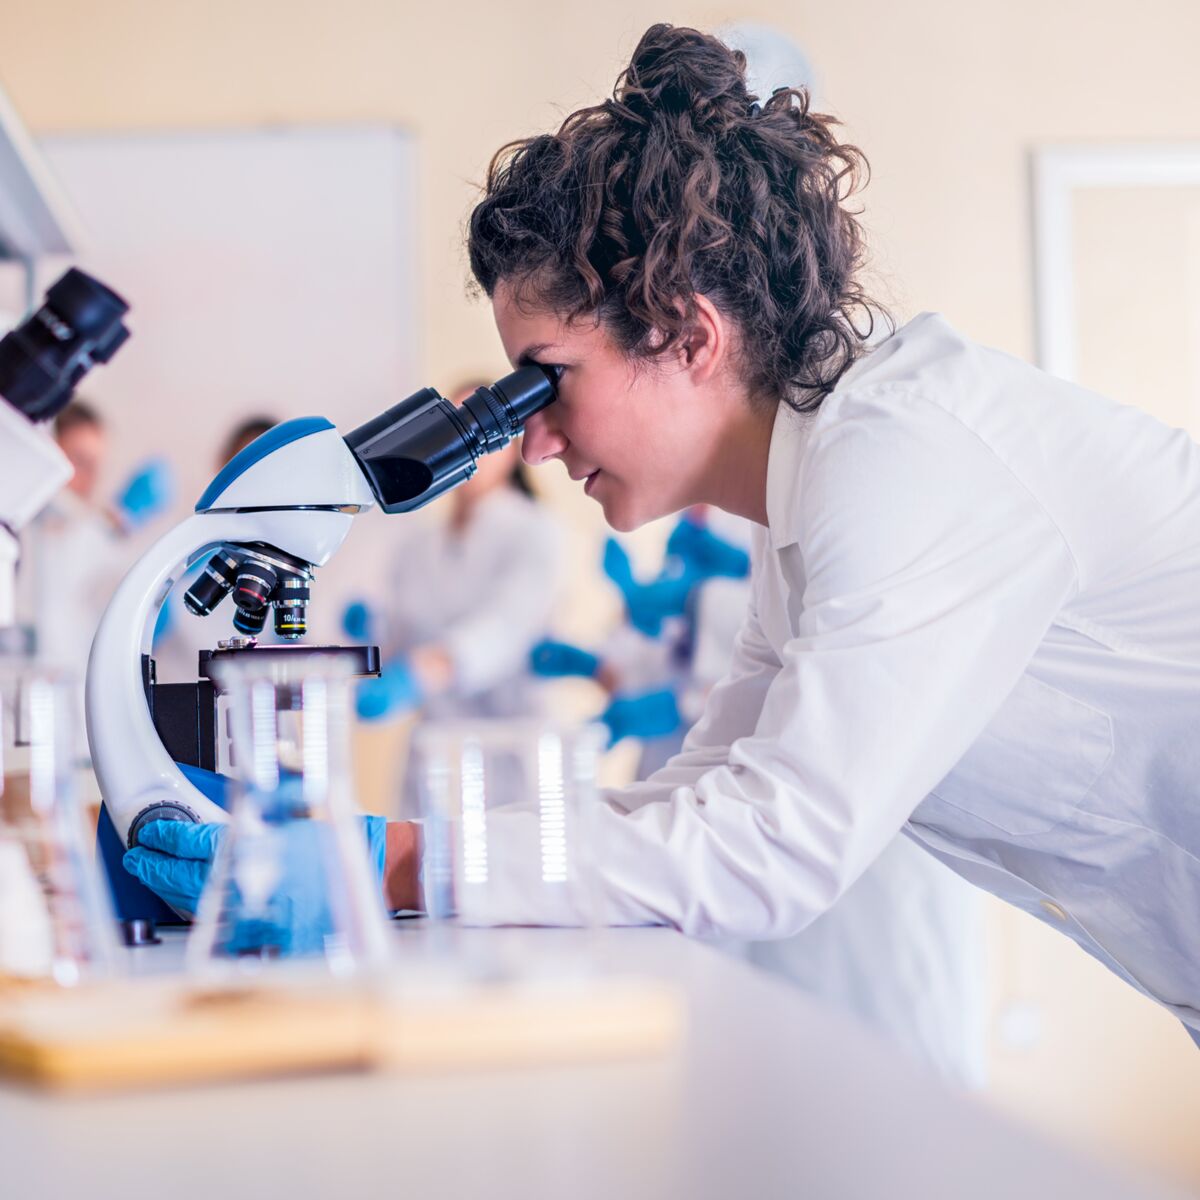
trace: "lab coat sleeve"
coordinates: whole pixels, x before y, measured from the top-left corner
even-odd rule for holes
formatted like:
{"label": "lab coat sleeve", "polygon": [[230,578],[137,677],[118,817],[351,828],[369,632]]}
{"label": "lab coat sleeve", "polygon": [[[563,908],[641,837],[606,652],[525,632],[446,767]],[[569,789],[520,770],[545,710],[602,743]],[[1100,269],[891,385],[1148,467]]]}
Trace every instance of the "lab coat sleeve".
{"label": "lab coat sleeve", "polygon": [[[790,636],[774,673],[763,666],[761,704],[750,731],[732,742],[726,759],[676,787],[668,773],[632,807],[615,794],[598,812],[599,886],[608,923],[666,922],[690,933],[770,938],[797,932],[831,906],[888,844],[921,801],[977,738],[1018,680],[1055,615],[1077,586],[1075,564],[1062,535],[1042,507],[990,448],[946,410],[920,396],[892,388],[859,396],[817,427],[797,465],[795,544],[779,538],[776,550],[784,580],[806,579],[801,603],[788,603]],[[533,923],[558,917],[544,898],[522,892],[515,865],[512,886],[487,919]]]}
{"label": "lab coat sleeve", "polygon": [[560,531],[556,523],[539,513],[537,520],[529,520],[526,536],[517,543],[518,550],[473,613],[445,629],[442,641],[454,664],[454,693],[464,697],[476,695],[524,673],[531,649],[548,628],[560,587],[562,551]]}

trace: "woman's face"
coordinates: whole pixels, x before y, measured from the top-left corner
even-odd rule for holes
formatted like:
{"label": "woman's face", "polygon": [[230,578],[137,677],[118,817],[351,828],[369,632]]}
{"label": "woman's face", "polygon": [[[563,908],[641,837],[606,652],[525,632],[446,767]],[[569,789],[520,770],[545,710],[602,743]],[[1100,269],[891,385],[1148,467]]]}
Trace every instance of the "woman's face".
{"label": "woman's face", "polygon": [[634,364],[623,355],[602,326],[588,321],[567,325],[554,314],[517,305],[510,289],[502,282],[493,295],[494,316],[507,356],[514,367],[533,362],[562,368],[556,402],[527,421],[522,454],[531,466],[560,458],[572,478],[584,482],[585,492],[601,505],[611,527],[624,532],[683,508],[699,499],[703,480],[719,448],[720,438],[711,401],[680,353],[657,362]]}

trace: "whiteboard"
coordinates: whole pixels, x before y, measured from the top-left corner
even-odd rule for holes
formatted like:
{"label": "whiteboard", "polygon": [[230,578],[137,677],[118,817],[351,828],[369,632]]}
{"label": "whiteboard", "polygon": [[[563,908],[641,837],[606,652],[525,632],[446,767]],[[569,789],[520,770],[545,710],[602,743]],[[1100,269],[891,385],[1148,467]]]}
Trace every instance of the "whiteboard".
{"label": "whiteboard", "polygon": [[[422,386],[417,297],[416,151],[411,135],[390,126],[353,126],[76,135],[43,137],[41,148],[83,223],[83,251],[76,260],[129,300],[131,339],[110,364],[93,371],[79,391],[100,409],[113,436],[107,487],[114,490],[134,465],[151,455],[165,455],[175,468],[181,491],[172,520],[184,516],[215,471],[218,450],[232,427],[248,415],[326,416],[344,433]],[[66,264],[45,263],[40,283],[49,284]],[[378,556],[348,547],[351,558],[368,562]],[[324,610],[318,579],[313,610]]]}

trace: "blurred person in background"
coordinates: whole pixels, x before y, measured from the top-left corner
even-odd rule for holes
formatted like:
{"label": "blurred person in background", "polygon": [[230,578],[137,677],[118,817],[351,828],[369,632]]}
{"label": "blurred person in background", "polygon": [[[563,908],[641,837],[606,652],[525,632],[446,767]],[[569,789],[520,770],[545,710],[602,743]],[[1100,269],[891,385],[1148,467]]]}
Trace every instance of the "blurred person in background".
{"label": "blurred person in background", "polygon": [[59,413],[54,422],[54,437],[75,471],[71,480],[35,519],[23,540],[23,553],[18,572],[21,618],[34,629],[38,655],[45,661],[68,670],[83,684],[93,634],[107,603],[138,550],[138,534],[171,503],[174,491],[174,474],[164,458],[153,458],[138,465],[112,500],[100,499],[99,489],[110,451],[107,428],[96,410],[84,400],[74,400]]}

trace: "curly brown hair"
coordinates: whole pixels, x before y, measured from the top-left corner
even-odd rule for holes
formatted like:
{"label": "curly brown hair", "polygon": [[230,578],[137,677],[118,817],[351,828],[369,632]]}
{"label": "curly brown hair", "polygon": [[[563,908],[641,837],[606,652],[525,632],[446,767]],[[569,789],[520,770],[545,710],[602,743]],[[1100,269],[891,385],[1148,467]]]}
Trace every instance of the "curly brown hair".
{"label": "curly brown hair", "polygon": [[705,295],[738,326],[742,378],[750,394],[783,401],[801,411],[813,411],[861,352],[884,309],[868,298],[856,277],[865,255],[862,227],[845,203],[866,179],[869,167],[859,149],[836,140],[834,118],[812,112],[804,88],[779,88],[760,105],[747,89],[745,56],[715,38],[692,29],[656,24],[644,34],[608,101],[571,113],[556,132],[519,140],[500,149],[490,164],[483,198],[470,217],[468,247],[474,279],[490,298],[501,281],[513,287],[519,300],[573,319],[597,317],[631,358],[652,359],[680,343],[696,320],[695,295]]}

